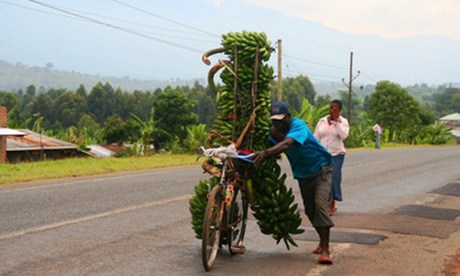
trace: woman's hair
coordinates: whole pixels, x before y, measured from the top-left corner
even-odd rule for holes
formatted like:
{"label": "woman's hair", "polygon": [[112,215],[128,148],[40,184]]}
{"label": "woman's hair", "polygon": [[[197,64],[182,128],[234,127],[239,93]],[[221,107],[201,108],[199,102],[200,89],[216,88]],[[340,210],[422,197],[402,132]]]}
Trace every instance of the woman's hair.
{"label": "woman's hair", "polygon": [[340,100],[336,99],[332,100],[330,104],[334,104],[337,105],[340,111],[342,110],[342,102]]}

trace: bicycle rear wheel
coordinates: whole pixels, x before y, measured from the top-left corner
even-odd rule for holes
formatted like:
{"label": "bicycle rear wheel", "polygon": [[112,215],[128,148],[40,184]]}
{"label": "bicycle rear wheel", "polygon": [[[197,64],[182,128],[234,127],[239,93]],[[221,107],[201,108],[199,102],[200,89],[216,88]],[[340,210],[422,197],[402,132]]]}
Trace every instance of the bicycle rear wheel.
{"label": "bicycle rear wheel", "polygon": [[247,220],[248,210],[248,204],[245,193],[239,189],[235,189],[234,195],[230,209],[228,213],[228,219],[229,225],[227,234],[227,238],[228,246],[229,250],[232,255],[244,253],[244,248],[243,243]]}
{"label": "bicycle rear wheel", "polygon": [[220,185],[216,185],[212,190],[209,197],[206,209],[203,228],[202,243],[202,257],[203,265],[206,271],[210,271],[212,268],[216,259],[220,244],[222,217],[221,212],[223,212],[223,206],[224,200],[222,196],[222,191],[223,187]]}

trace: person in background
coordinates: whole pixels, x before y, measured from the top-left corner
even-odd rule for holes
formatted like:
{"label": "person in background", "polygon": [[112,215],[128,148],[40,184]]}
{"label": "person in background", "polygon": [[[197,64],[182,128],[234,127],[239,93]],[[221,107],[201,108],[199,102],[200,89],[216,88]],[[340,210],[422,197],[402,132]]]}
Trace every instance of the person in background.
{"label": "person in background", "polygon": [[379,121],[372,127],[372,129],[375,133],[375,149],[380,149],[380,141],[382,133],[382,128]]}
{"label": "person in background", "polygon": [[337,211],[336,205],[336,201],[343,201],[341,186],[342,178],[342,167],[344,162],[346,151],[343,141],[349,136],[349,125],[347,119],[341,116],[342,102],[335,99],[330,102],[329,115],[326,116],[320,119],[315,128],[314,135],[329,152],[333,156],[332,175],[332,199],[329,206],[329,214],[331,215]]}
{"label": "person in background", "polygon": [[318,247],[312,252],[320,255],[317,260],[321,264],[332,264],[329,247],[330,230],[334,225],[328,212],[328,207],[331,194],[331,170],[330,166],[333,161],[330,154],[313,135],[305,122],[298,118],[292,118],[285,102],[276,102],[271,106],[270,117],[272,124],[268,138],[274,146],[262,151],[254,152],[253,159],[257,167],[266,157],[275,157],[282,153],[285,153],[290,163],[294,178],[298,181],[306,214],[319,236],[320,241]]}

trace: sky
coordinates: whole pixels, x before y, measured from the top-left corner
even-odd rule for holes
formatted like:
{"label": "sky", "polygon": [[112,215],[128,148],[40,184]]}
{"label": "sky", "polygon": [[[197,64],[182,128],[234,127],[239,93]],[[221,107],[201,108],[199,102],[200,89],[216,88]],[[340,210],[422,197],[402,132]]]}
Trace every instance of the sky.
{"label": "sky", "polygon": [[[247,0],[248,3],[272,9],[290,16],[298,17],[321,23],[331,28],[351,33],[369,35],[379,35],[387,37],[401,37],[426,34],[442,35],[453,39],[460,40],[460,29],[458,25],[460,21],[458,14],[460,10],[460,0],[394,0],[390,1],[374,0],[359,1],[355,0],[327,0],[323,1],[303,0],[285,0],[281,1],[269,0]],[[217,5],[221,1],[216,1]]]}
{"label": "sky", "polygon": [[[48,63],[52,63],[55,69],[73,71],[85,74],[94,74],[150,80],[185,79],[205,79],[209,68],[201,62],[201,56],[206,51],[220,46],[221,33],[246,30],[265,32],[276,48],[278,38],[282,41],[283,76],[307,75],[314,82],[328,81],[337,82],[349,78],[350,56],[353,51],[353,67],[352,76],[356,78],[356,83],[371,84],[385,79],[407,85],[417,83],[440,84],[460,81],[459,71],[460,49],[460,16],[460,0],[419,1],[336,0],[332,1],[286,0],[96,0],[0,0],[0,59],[13,63],[19,62],[26,65],[43,67]],[[269,62],[276,67],[276,53]]]}

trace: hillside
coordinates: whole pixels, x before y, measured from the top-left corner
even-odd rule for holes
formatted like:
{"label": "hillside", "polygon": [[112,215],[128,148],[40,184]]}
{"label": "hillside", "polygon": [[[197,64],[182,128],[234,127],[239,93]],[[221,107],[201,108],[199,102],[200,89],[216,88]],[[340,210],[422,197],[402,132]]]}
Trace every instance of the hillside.
{"label": "hillside", "polygon": [[158,88],[163,88],[167,86],[192,85],[197,81],[205,85],[204,79],[198,80],[199,79],[183,80],[179,79],[163,80],[140,80],[127,77],[121,78],[106,76],[82,74],[74,71],[66,71],[54,69],[52,64],[48,63],[44,67],[32,66],[28,66],[21,63],[12,64],[0,59],[0,91],[16,91],[20,89],[25,90],[27,86],[34,84],[39,90],[42,86],[46,90],[53,88],[77,89],[81,83],[88,89],[91,89],[96,83],[101,82],[103,83],[108,82],[114,87],[119,87],[126,91],[142,90],[143,91],[152,91]]}

